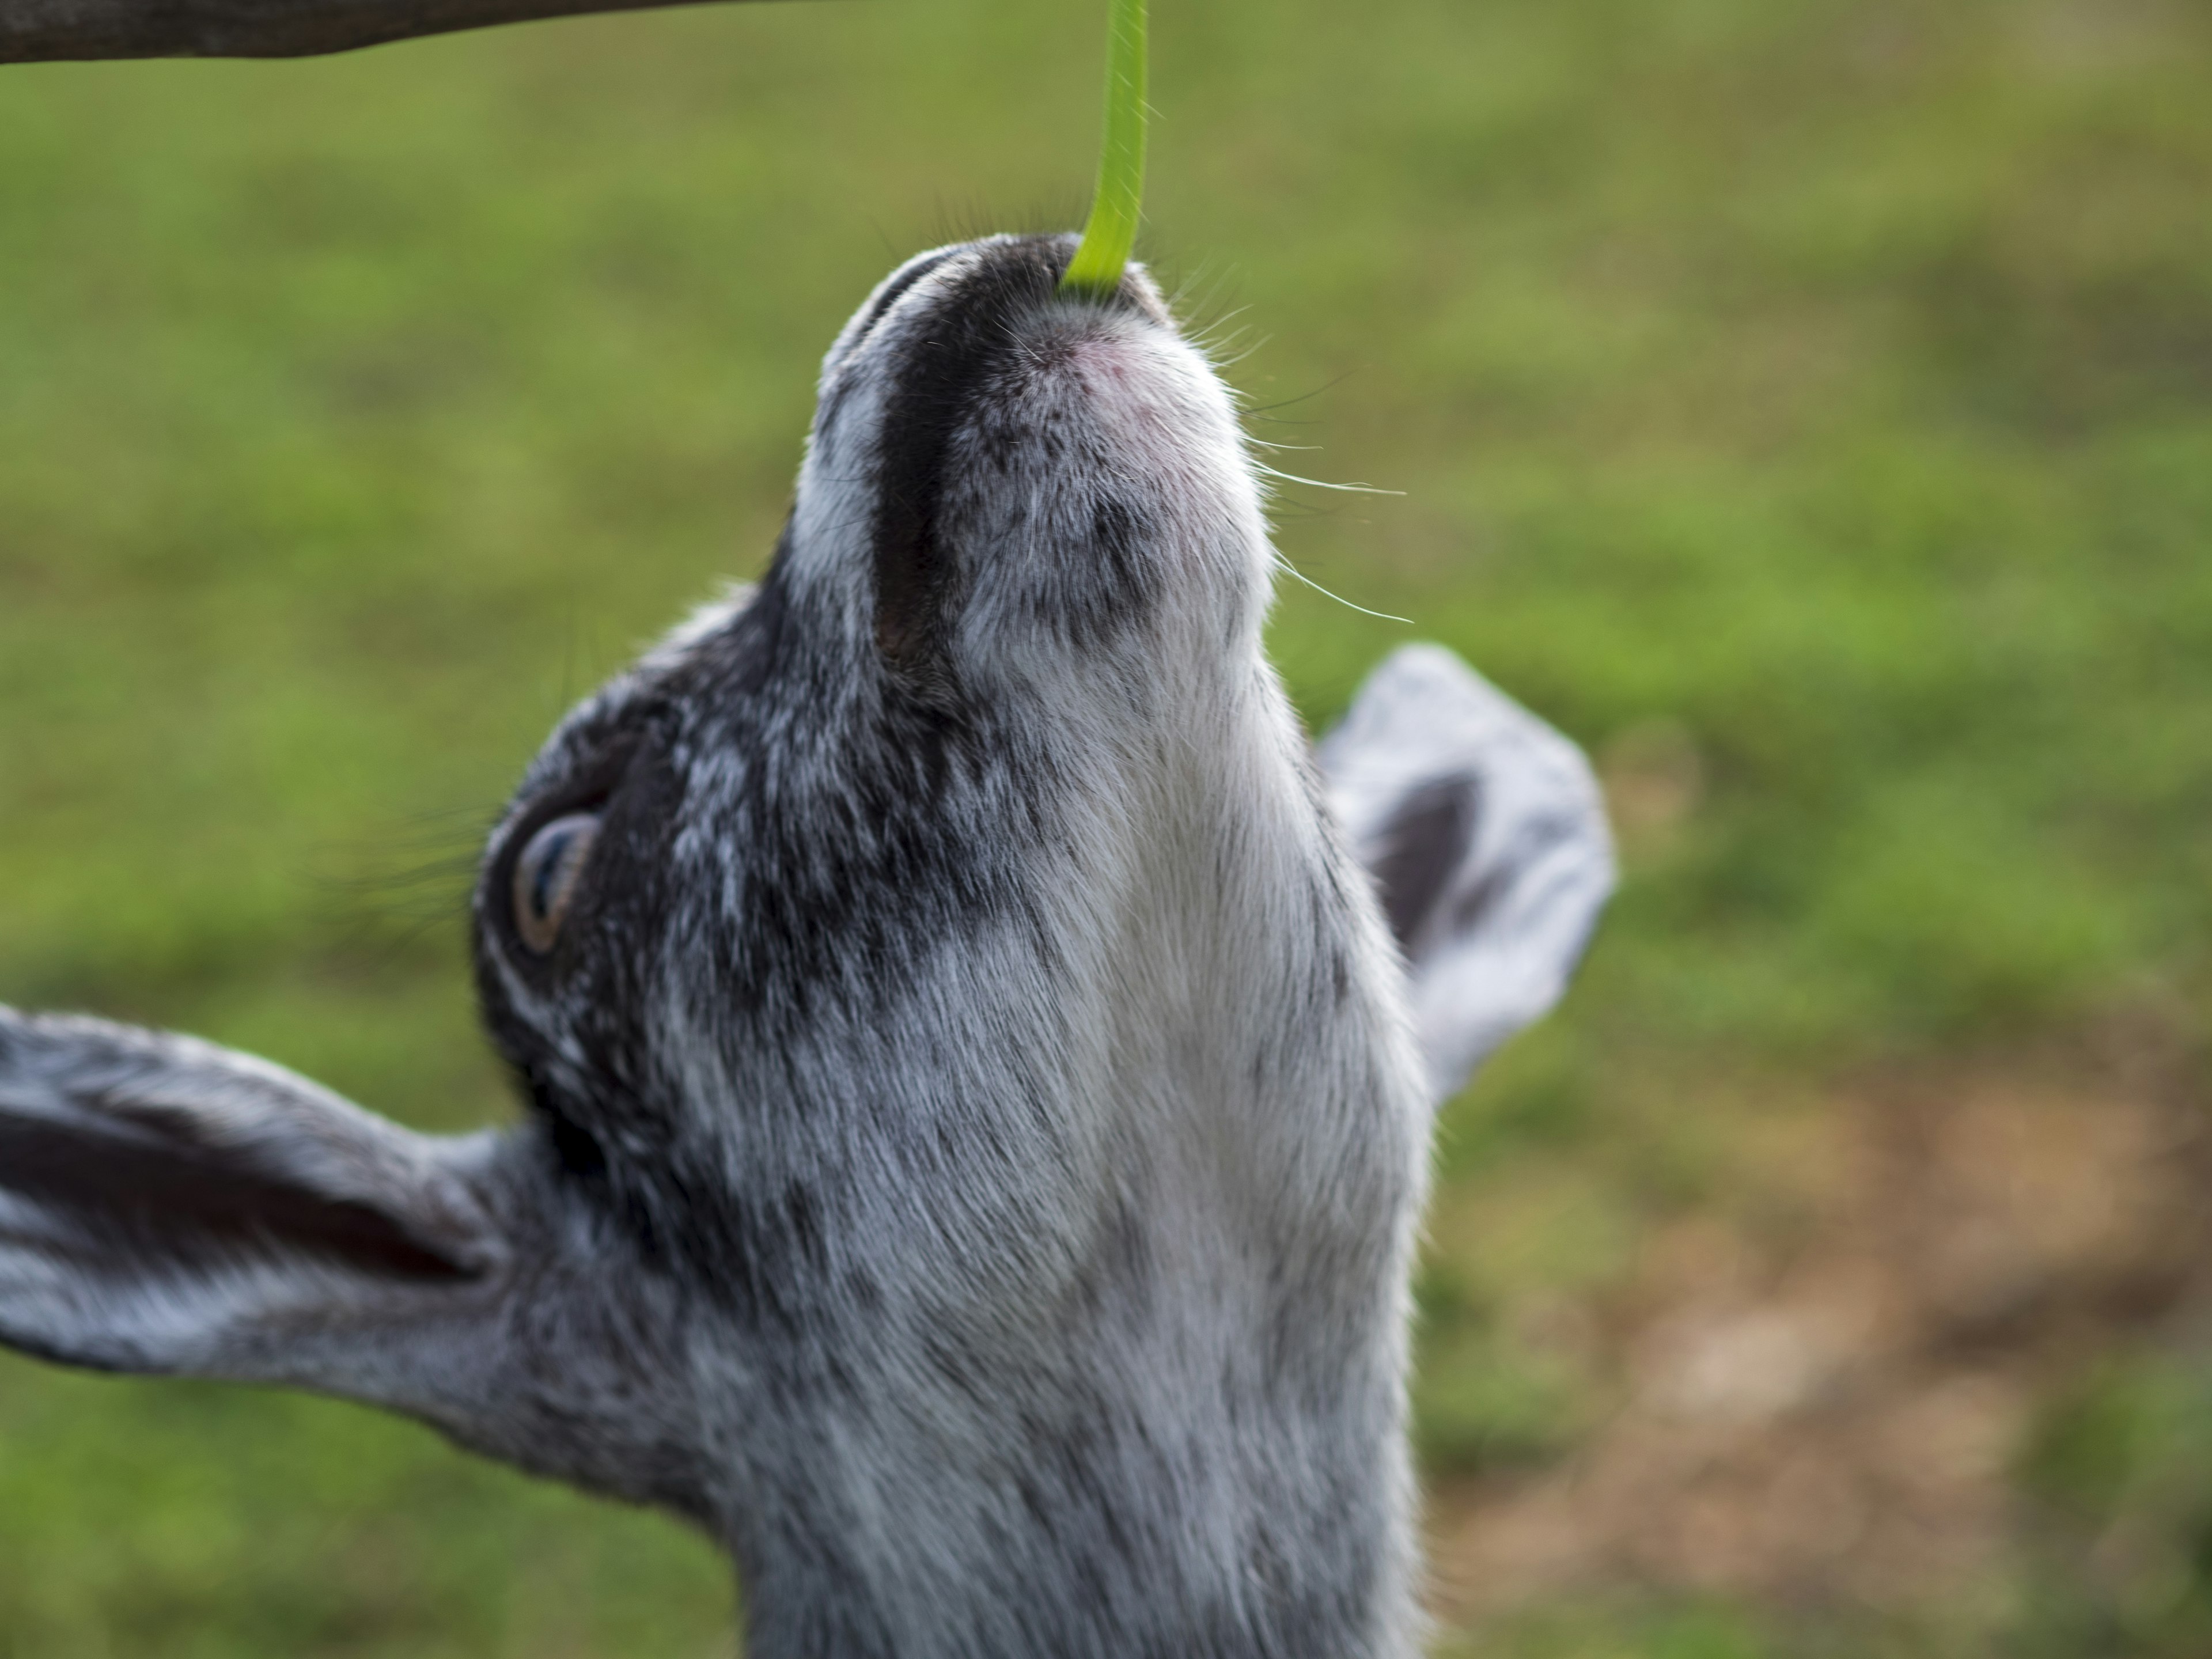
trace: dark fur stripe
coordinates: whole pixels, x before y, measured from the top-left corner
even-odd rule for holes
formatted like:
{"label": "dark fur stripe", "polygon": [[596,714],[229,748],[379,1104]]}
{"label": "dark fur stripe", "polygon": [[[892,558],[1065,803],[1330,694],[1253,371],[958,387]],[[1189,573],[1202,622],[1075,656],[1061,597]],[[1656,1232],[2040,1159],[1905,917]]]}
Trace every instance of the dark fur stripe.
{"label": "dark fur stripe", "polygon": [[1481,781],[1473,775],[1455,774],[1426,783],[1409,795],[1383,832],[1381,854],[1374,861],[1374,874],[1387,916],[1401,948],[1411,950],[1415,933],[1430,916],[1452,872],[1474,842],[1481,811]]}

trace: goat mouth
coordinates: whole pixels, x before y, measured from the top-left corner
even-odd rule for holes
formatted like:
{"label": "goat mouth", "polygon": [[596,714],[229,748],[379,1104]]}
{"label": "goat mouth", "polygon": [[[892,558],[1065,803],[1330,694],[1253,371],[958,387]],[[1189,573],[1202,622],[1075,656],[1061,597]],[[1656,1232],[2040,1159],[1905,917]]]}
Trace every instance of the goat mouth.
{"label": "goat mouth", "polygon": [[1061,296],[1059,285],[1076,248],[1073,235],[991,240],[954,251],[903,274],[878,298],[853,349],[884,328],[892,308],[908,295],[907,319],[888,347],[890,386],[881,416],[872,541],[878,647],[893,665],[915,665],[936,636],[955,574],[941,524],[950,460],[958,435],[974,423],[994,384],[1003,381],[1030,349],[1024,343],[1028,324],[1057,307],[1140,316],[1164,325],[1169,321],[1133,271],[1108,293]]}

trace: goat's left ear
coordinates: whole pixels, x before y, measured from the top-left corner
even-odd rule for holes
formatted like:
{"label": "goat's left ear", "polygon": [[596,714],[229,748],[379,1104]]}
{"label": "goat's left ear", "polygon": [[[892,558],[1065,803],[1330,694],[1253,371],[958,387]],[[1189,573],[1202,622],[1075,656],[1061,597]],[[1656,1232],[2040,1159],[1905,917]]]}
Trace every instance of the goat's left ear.
{"label": "goat's left ear", "polygon": [[407,1378],[410,1339],[426,1328],[448,1326],[496,1296],[509,1246],[471,1174],[490,1141],[433,1142],[362,1112],[281,1067],[192,1040],[75,1018],[25,1016],[0,1006],[0,1341],[41,1357],[104,1369],[282,1382],[419,1407]]}
{"label": "goat's left ear", "polygon": [[1320,742],[1318,756],[1334,807],[1375,884],[1408,967],[1417,1030],[1437,1100],[1455,1091],[1498,1043],[1549,1010],[1562,994],[1615,882],[1614,863],[1601,794],[1581,750],[1437,646],[1406,646],[1372,674],[1342,722]]}
{"label": "goat's left ear", "polygon": [[641,1265],[624,1229],[563,1173],[546,1136],[533,1128],[446,1139],[412,1134],[266,1061],[187,1038],[76,1018],[22,1015],[0,1006],[0,1346],[89,1368],[289,1385],[383,1407],[430,1422],[474,1449],[592,1489],[696,1512],[698,1499],[679,1297]]}

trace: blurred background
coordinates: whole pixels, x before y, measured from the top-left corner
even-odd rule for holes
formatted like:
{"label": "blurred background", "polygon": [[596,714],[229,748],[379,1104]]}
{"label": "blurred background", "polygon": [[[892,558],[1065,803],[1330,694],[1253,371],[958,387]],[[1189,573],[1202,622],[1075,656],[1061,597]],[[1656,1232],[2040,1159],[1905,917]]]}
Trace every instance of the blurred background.
{"label": "blurred background", "polygon": [[[1216,341],[1285,471],[1405,494],[1285,493],[1281,545],[1310,578],[1410,629],[1286,586],[1273,647],[1308,719],[1324,724],[1395,642],[1443,639],[1591,749],[1607,783],[1626,880],[1575,993],[1445,1114],[1422,1304],[1419,1410],[1443,1650],[1507,1656],[2203,1655],[2212,1650],[2212,11],[2167,0],[1160,0],[1149,254]],[[419,1126],[469,1127],[511,1109],[470,1019],[459,915],[472,845],[557,712],[720,579],[757,571],[787,499],[820,350],[877,277],[911,251],[968,231],[1073,224],[1093,167],[1104,7],[1016,0],[739,7],[542,25],[308,63],[0,69],[0,999],[186,1028],[274,1056]],[[0,1358],[0,1655],[8,1659],[696,1659],[730,1652],[732,1596],[709,1549],[670,1524],[524,1481],[351,1407],[219,1388],[81,1378]]]}

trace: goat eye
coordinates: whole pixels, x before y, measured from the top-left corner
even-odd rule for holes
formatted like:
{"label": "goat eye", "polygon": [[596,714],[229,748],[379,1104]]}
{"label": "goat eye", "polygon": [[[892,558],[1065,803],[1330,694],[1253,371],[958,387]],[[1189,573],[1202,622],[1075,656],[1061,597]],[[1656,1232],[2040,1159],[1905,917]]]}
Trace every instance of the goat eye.
{"label": "goat eye", "polygon": [[516,861],[513,876],[512,908],[516,930],[526,947],[541,956],[551,951],[599,829],[600,819],[594,814],[572,814],[549,822],[536,831]]}

